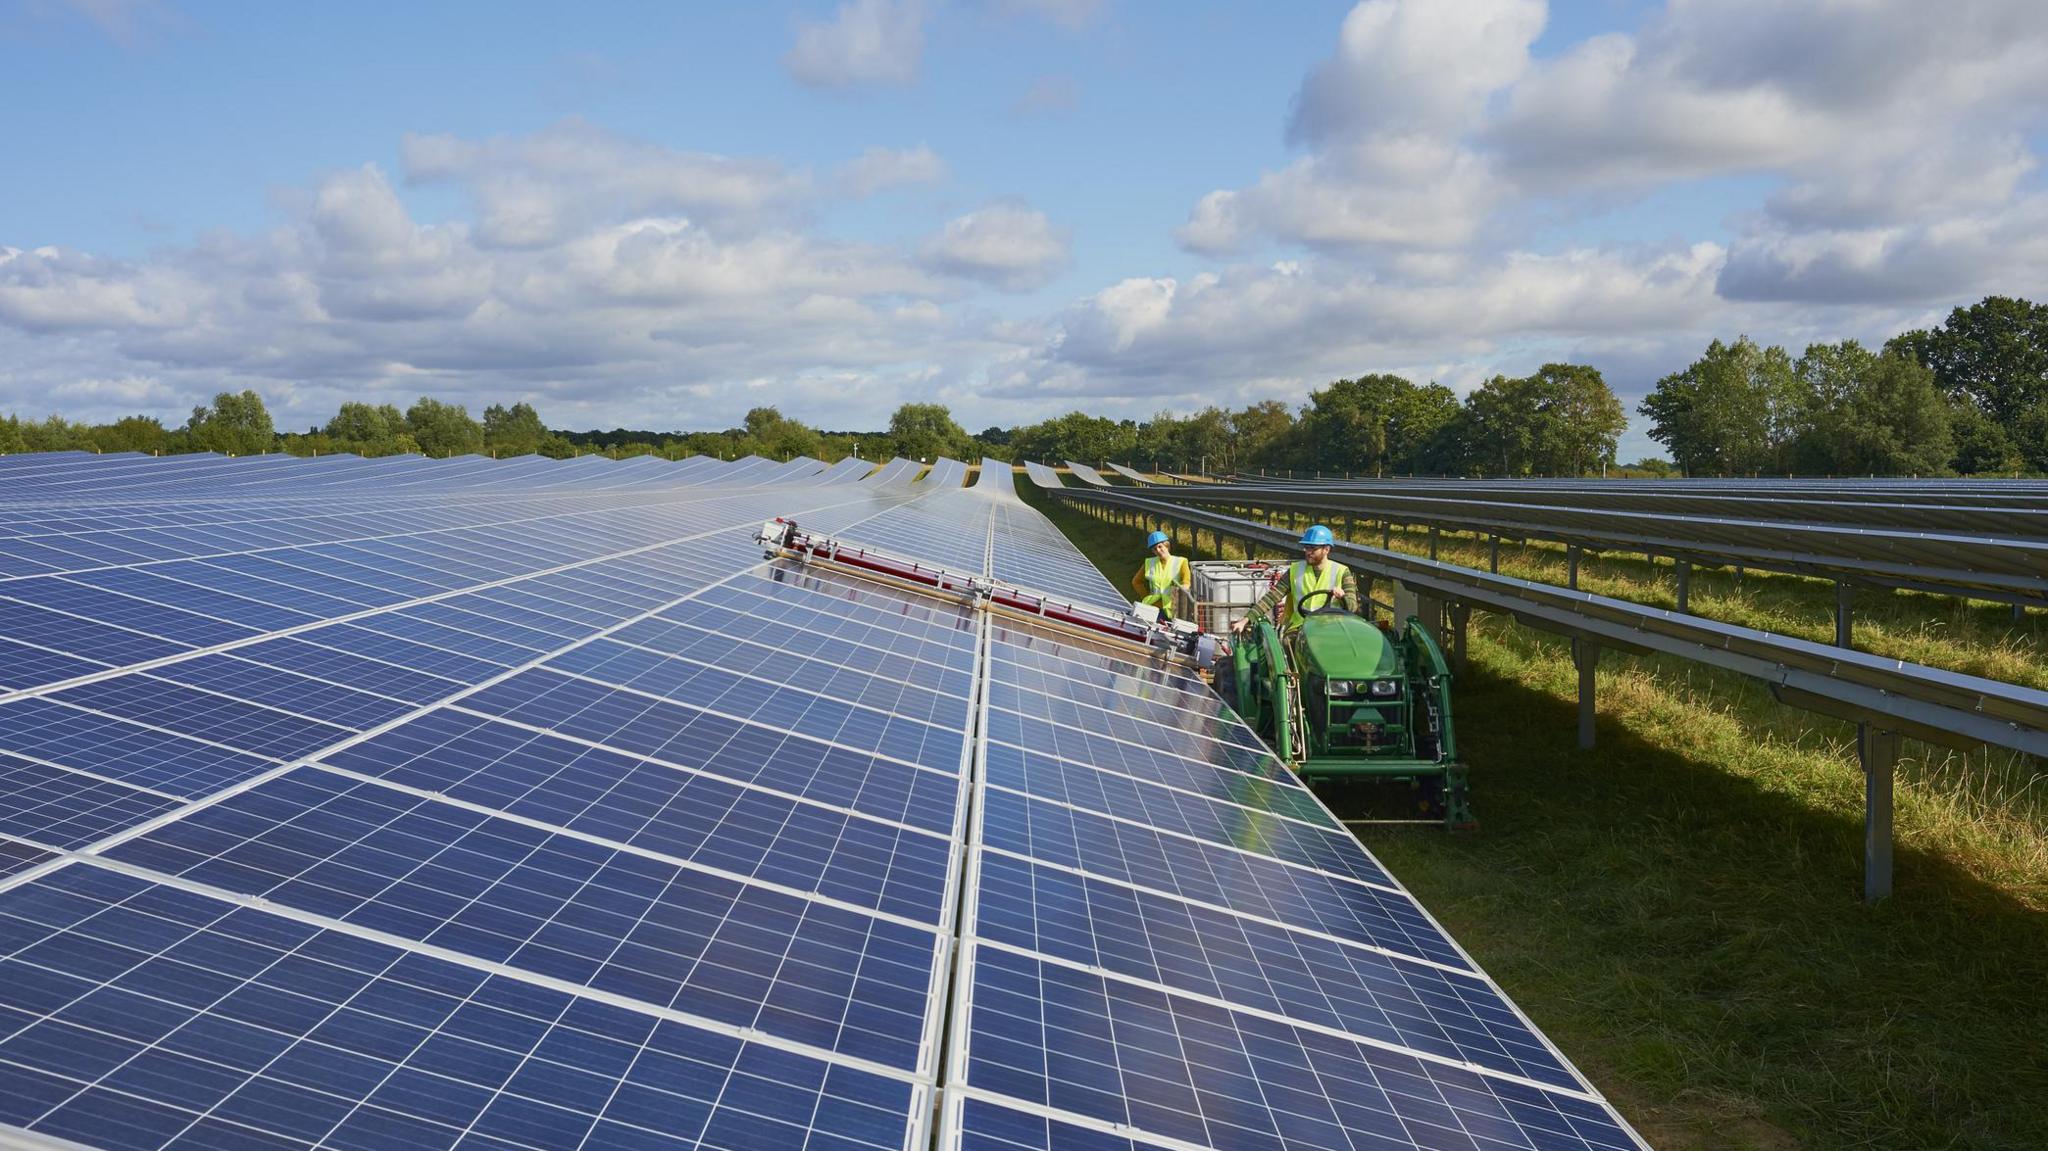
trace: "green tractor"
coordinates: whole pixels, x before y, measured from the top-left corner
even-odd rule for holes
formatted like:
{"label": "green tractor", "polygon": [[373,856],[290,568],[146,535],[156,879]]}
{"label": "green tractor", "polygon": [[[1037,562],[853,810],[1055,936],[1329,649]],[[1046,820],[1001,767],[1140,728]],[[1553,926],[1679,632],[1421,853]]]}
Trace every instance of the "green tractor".
{"label": "green tractor", "polygon": [[1308,781],[1375,780],[1407,784],[1416,793],[1411,818],[1439,818],[1450,829],[1474,826],[1466,770],[1457,759],[1450,704],[1451,675],[1438,644],[1415,616],[1398,628],[1383,627],[1332,603],[1328,592],[1314,592],[1304,600],[1300,627],[1288,635],[1266,618],[1255,618],[1234,644],[1230,662],[1215,669],[1219,692],[1301,777]]}

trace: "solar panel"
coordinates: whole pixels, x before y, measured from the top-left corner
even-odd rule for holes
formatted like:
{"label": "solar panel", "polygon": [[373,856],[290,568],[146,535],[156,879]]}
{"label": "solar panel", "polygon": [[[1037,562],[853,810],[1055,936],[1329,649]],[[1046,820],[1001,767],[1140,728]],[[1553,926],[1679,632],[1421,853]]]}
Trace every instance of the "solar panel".
{"label": "solar panel", "polygon": [[1008,466],[986,462],[971,489],[962,464],[825,467],[813,461],[59,457],[0,460],[0,619],[17,654],[0,687],[0,1126],[102,1147],[561,1146],[1066,1149],[1213,1146],[1638,1146],[1615,1115],[1394,880],[1188,671],[1126,648],[820,566],[764,561],[745,540],[766,510],[850,540],[1118,610],[1124,597],[1015,495]]}

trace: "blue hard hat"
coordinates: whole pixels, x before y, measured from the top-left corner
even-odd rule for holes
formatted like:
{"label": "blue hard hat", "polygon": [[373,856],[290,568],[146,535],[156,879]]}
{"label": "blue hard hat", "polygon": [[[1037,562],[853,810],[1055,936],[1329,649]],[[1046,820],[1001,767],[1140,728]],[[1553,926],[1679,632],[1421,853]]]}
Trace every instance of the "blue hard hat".
{"label": "blue hard hat", "polygon": [[1148,535],[1145,546],[1148,550],[1160,544],[1171,542],[1168,535],[1165,531],[1155,530]]}
{"label": "blue hard hat", "polygon": [[1304,547],[1321,546],[1331,546],[1334,542],[1333,534],[1327,526],[1320,524],[1316,524],[1309,527],[1300,539],[1300,546]]}

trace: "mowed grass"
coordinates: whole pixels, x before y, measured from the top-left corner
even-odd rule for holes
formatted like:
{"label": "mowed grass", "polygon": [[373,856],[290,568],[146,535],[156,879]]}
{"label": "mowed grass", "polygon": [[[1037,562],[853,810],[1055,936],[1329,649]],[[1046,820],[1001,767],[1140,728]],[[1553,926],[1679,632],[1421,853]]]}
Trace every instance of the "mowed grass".
{"label": "mowed grass", "polygon": [[[1476,613],[1470,663],[1454,691],[1462,752],[1471,766],[1480,830],[1453,835],[1431,828],[1370,828],[1364,840],[1655,1146],[1666,1148],[2048,1148],[2048,858],[2035,764],[1978,753],[1966,762],[1909,742],[1898,789],[1896,895],[1876,908],[1861,904],[1862,786],[1849,727],[1778,706],[1759,686],[1680,662],[1610,656],[1600,667],[1598,747],[1576,748],[1575,675],[1564,641]],[[1695,610],[1725,604],[1831,633],[1832,596],[1750,574],[1726,593],[1695,573]],[[1904,606],[1859,628],[1857,637],[1933,632],[1947,653],[1996,667],[1997,653],[1976,652],[1999,622],[1965,609],[1966,627],[1948,629],[1938,598],[1898,595],[1927,609],[1918,625]],[[1106,524],[1027,491],[1117,583],[1127,580],[1141,540],[1134,528]],[[1635,578],[1637,598],[1654,594],[1652,578],[1586,561],[1580,586],[1601,592]],[[1504,546],[1503,572],[1518,572]]]}

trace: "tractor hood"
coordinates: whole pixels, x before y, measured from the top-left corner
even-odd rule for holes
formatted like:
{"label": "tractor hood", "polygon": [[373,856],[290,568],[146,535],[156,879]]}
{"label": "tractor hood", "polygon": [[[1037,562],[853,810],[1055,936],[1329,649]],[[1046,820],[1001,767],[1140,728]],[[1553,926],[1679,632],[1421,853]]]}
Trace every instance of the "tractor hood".
{"label": "tractor hood", "polygon": [[1310,666],[1302,671],[1312,671],[1330,679],[1368,679],[1397,677],[1401,672],[1392,645],[1379,627],[1361,617],[1350,615],[1322,615],[1303,618],[1299,638]]}

